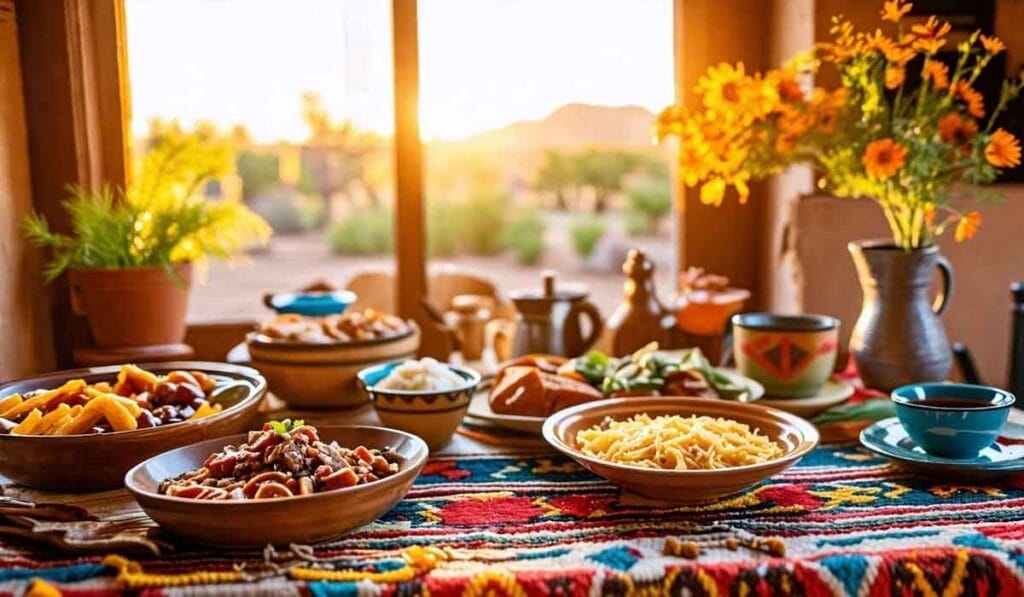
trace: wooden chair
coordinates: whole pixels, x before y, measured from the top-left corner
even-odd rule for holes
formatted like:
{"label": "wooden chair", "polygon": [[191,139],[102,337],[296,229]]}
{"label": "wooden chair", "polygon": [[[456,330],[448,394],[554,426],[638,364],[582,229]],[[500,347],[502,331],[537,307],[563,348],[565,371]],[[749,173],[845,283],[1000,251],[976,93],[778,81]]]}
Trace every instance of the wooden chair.
{"label": "wooden chair", "polygon": [[387,313],[394,313],[396,309],[395,304],[395,282],[393,273],[384,271],[366,271],[357,274],[348,280],[345,288],[357,294],[357,302],[348,309],[354,311],[371,308]]}
{"label": "wooden chair", "polygon": [[[1012,300],[1011,335],[1009,355],[1008,379],[1006,389],[1018,397],[1017,407],[1024,407],[1020,400],[1024,398],[1024,282],[1020,281],[1011,284],[1010,288]],[[959,342],[953,345],[954,355],[962,377],[966,383],[977,384],[983,383],[978,373],[972,356],[968,348]]]}

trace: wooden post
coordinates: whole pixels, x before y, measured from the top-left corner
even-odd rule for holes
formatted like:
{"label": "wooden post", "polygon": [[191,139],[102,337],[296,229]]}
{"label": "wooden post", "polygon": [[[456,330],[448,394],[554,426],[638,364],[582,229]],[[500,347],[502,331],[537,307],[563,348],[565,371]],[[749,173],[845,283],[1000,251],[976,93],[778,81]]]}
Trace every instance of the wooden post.
{"label": "wooden post", "polygon": [[453,348],[449,337],[428,314],[422,303],[427,294],[425,219],[423,188],[422,146],[419,131],[418,99],[419,87],[417,0],[393,0],[394,115],[395,119],[394,144],[396,191],[395,219],[396,297],[395,303],[401,316],[415,320],[421,328],[422,336],[420,354],[446,360]]}

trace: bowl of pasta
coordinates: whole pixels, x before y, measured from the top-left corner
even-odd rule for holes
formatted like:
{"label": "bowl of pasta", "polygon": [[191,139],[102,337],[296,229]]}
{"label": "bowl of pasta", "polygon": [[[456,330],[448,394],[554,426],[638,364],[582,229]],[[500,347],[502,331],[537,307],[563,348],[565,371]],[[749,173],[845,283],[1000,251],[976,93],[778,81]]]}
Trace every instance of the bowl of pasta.
{"label": "bowl of pasta", "polygon": [[172,448],[249,429],[256,416],[267,386],[258,371],[243,366],[206,362],[169,362],[154,364],[109,366],[63,371],[0,384],[0,474],[20,484],[39,489],[68,492],[98,491],[122,487],[125,472],[141,461]]}
{"label": "bowl of pasta", "polygon": [[397,430],[366,426],[325,426],[318,429],[299,421],[266,422],[260,430],[198,443],[164,453],[139,464],[125,475],[125,485],[144,511],[168,533],[212,546],[261,548],[267,545],[309,544],[335,537],[380,518],[405,496],[427,460],[428,448],[421,438]]}
{"label": "bowl of pasta", "polygon": [[618,487],[645,497],[679,504],[702,503],[738,493],[788,468],[817,445],[819,436],[813,425],[795,415],[751,404],[678,397],[628,397],[591,402],[557,412],[546,419],[542,434],[552,446]]}

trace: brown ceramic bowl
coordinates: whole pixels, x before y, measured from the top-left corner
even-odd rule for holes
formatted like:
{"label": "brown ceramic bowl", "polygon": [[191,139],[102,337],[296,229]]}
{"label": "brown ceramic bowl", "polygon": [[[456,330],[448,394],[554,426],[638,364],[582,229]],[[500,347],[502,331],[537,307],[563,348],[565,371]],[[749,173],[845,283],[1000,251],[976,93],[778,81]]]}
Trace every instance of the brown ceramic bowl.
{"label": "brown ceramic bowl", "polygon": [[[201,419],[139,430],[86,435],[46,436],[0,434],[0,473],[15,482],[33,488],[65,492],[83,492],[121,488],[125,472],[143,460],[170,449],[211,438],[244,431],[251,428],[266,390],[266,382],[258,372],[248,367],[220,363],[183,361],[139,365],[145,369],[159,374],[181,369],[201,371],[216,379],[222,385],[214,391],[223,407],[221,412]],[[0,385],[0,397],[43,388],[55,388],[72,379],[83,379],[87,382],[113,381],[121,366],[104,366],[45,374]]]}
{"label": "brown ceramic bowl", "polygon": [[[744,403],[698,398],[663,397],[630,397],[603,400],[580,405],[555,413],[545,421],[543,432],[545,439],[554,447],[572,458],[589,470],[622,488],[647,497],[681,504],[706,502],[737,493],[788,468],[815,447],[820,437],[813,425],[799,417],[777,410]],[[709,470],[672,470],[652,469],[612,463],[583,453],[577,447],[575,438],[579,431],[600,424],[606,417],[616,420],[624,420],[643,412],[652,417],[663,415],[700,415],[729,418],[756,428],[784,447],[785,456],[760,464]]]}
{"label": "brown ceramic bowl", "polygon": [[249,334],[246,340],[252,365],[266,377],[271,392],[289,404],[292,408],[317,410],[350,408],[366,404],[368,399],[357,383],[356,376],[359,371],[369,366],[399,359],[414,358],[419,347],[420,335],[418,327],[410,320],[411,330],[405,334],[385,339],[342,343],[311,343],[267,340],[255,332]]}
{"label": "brown ceramic bowl", "polygon": [[393,447],[402,459],[399,472],[393,476],[362,485],[305,496],[252,500],[200,500],[162,495],[157,492],[162,481],[200,467],[209,455],[230,444],[238,445],[246,440],[246,434],[211,440],[170,451],[145,461],[128,472],[124,479],[125,485],[145,512],[171,534],[210,545],[258,548],[268,544],[311,543],[332,538],[373,521],[387,512],[406,495],[425,463],[429,450],[421,438],[396,430],[365,426],[324,426],[317,429],[323,441],[337,440],[340,445],[347,447],[362,445],[372,448]]}

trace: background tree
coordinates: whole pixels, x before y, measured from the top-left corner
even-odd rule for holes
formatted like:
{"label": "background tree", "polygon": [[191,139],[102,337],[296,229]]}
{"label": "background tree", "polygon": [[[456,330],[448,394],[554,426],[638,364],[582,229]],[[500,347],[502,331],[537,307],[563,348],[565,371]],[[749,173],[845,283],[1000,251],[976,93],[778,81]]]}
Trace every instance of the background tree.
{"label": "background tree", "polygon": [[537,190],[551,193],[555,198],[557,209],[564,210],[568,208],[566,193],[567,187],[575,187],[578,182],[575,166],[571,157],[556,150],[546,150],[544,156],[544,160],[537,173],[534,185]]}
{"label": "background tree", "polygon": [[303,169],[311,187],[324,203],[324,221],[329,223],[333,220],[332,199],[339,192],[352,200],[353,187],[361,188],[372,205],[379,205],[380,199],[376,189],[366,181],[364,163],[368,155],[379,147],[380,143],[376,136],[358,131],[349,120],[337,121],[332,119],[318,94],[307,92],[302,95],[302,115],[309,131],[309,137],[302,149]]}
{"label": "background tree", "polygon": [[599,213],[606,211],[609,198],[615,193],[622,191],[626,176],[640,164],[641,160],[636,153],[614,150],[590,149],[576,156],[575,163],[576,167],[575,177],[581,184],[592,188],[595,201],[594,210]]}

